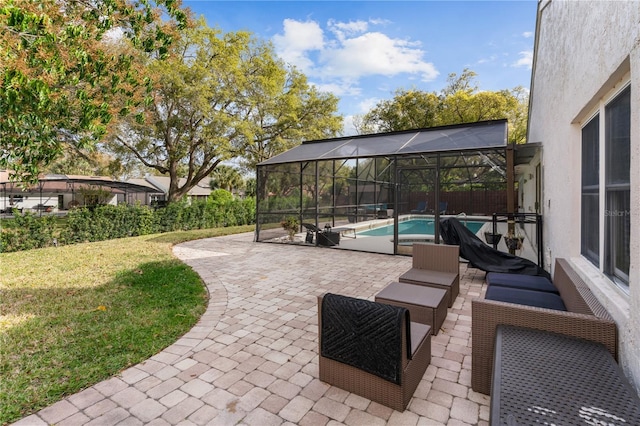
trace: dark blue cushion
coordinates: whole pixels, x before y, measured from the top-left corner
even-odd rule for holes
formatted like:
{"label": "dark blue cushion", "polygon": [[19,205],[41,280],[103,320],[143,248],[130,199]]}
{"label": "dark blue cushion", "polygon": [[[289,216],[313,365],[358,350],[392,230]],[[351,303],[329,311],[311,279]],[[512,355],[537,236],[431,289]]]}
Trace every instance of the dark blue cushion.
{"label": "dark blue cushion", "polygon": [[492,285],[504,287],[518,288],[528,290],[542,291],[559,294],[559,293],[556,287],[546,277],[529,275],[506,273],[501,273],[491,272],[486,275],[486,281],[488,285]]}
{"label": "dark blue cushion", "polygon": [[537,307],[565,311],[567,310],[560,296],[556,294],[545,292],[519,289],[515,288],[505,287],[491,285],[487,289],[485,297],[486,299]]}

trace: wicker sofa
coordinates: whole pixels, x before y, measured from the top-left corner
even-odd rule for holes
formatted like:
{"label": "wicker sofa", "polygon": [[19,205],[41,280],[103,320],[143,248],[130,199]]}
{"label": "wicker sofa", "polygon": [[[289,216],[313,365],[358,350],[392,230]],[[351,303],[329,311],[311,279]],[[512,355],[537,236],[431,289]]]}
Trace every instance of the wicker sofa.
{"label": "wicker sofa", "polygon": [[495,344],[496,327],[501,324],[517,326],[552,332],[602,343],[617,361],[617,348],[618,344],[616,323],[599,302],[584,282],[574,270],[566,259],[557,259],[555,265],[553,283],[557,288],[567,311],[563,311],[522,305],[479,298],[472,300],[472,389],[483,394],[490,394]]}

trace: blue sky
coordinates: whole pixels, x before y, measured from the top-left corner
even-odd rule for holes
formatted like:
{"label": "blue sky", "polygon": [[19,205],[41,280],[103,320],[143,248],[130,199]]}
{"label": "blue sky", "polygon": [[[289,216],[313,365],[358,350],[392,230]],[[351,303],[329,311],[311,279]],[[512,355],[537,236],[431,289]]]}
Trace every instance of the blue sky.
{"label": "blue sky", "polygon": [[445,86],[449,73],[460,74],[466,67],[477,73],[477,82],[481,90],[511,89],[517,86],[529,88],[531,71],[537,2],[533,0],[521,1],[248,1],[184,0],[183,4],[191,9],[197,16],[204,15],[208,25],[226,31],[248,30],[261,39],[272,41],[280,57],[305,73],[311,83],[324,91],[330,91],[340,98],[339,111],[345,118],[345,135],[354,133],[350,123],[353,115],[365,113],[379,101],[392,98],[398,88],[439,92]]}

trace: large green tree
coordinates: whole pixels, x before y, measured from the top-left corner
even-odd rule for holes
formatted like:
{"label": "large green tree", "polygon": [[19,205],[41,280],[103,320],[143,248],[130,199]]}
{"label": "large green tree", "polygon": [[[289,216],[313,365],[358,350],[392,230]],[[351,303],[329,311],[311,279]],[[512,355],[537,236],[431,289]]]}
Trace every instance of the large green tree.
{"label": "large green tree", "polygon": [[141,54],[164,57],[178,30],[188,24],[188,14],[181,9],[179,0],[3,0],[0,4],[0,167],[11,169],[14,179],[33,183],[44,167],[60,156],[66,147],[81,149],[90,147],[105,134],[108,124],[114,116],[127,114],[132,107],[143,102],[151,83],[144,68],[137,67],[132,57]]}
{"label": "large green tree", "polygon": [[250,130],[244,139],[242,146],[242,165],[249,171],[254,171],[257,164],[300,144],[302,141],[323,139],[337,136],[342,130],[343,117],[337,114],[339,99],[332,94],[320,92],[313,86],[308,84],[306,77],[295,69],[287,69],[279,62],[280,70],[271,74],[272,81],[268,86],[259,81],[259,86],[249,93],[242,113],[248,120]]}
{"label": "large green tree", "polygon": [[87,152],[74,150],[65,150],[62,155],[49,164],[44,171],[46,173],[74,175],[101,176],[109,176],[115,178],[119,177],[123,171],[118,161],[102,152],[96,150]]}
{"label": "large green tree", "polygon": [[210,185],[211,189],[223,189],[232,193],[234,189],[241,189],[245,183],[241,173],[235,167],[224,164],[219,164],[211,175]]}
{"label": "large green tree", "polygon": [[393,99],[381,101],[361,119],[357,126],[359,133],[389,132],[399,130],[426,128],[436,126],[438,121],[438,115],[441,108],[441,99],[436,93],[430,92],[424,92],[416,90],[406,90],[398,89]]}
{"label": "large green tree", "polygon": [[475,82],[476,74],[466,68],[461,75],[450,74],[447,86],[439,93],[414,90],[397,90],[393,99],[380,102],[360,119],[357,128],[360,133],[369,133],[379,131],[396,131],[445,125],[466,123],[497,119],[508,118],[509,134],[509,141],[519,143],[525,142],[528,98],[526,91],[520,86],[510,90],[490,91],[479,91]]}
{"label": "large green tree", "polygon": [[332,95],[320,93],[307,83],[305,76],[293,69],[287,68],[276,56],[271,45],[261,41],[246,32],[222,33],[219,29],[208,28],[202,19],[196,27],[184,32],[181,38],[172,45],[170,58],[149,65],[156,78],[153,101],[149,106],[147,119],[142,121],[129,118],[120,124],[112,139],[112,152],[124,159],[132,156],[144,165],[170,177],[169,202],[179,199],[201,180],[210,175],[220,163],[231,158],[242,158],[244,166],[252,170],[256,164],[305,140],[335,135],[341,128],[341,117],[336,115],[337,99]]}

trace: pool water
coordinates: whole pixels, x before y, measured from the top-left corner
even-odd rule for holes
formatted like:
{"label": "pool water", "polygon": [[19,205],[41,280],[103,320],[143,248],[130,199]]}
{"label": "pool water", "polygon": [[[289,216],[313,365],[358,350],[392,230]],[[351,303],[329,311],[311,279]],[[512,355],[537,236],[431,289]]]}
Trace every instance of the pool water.
{"label": "pool water", "polygon": [[[417,234],[434,235],[434,221],[426,219],[411,219],[409,220],[399,222],[399,227],[398,231],[399,235]],[[357,232],[358,235],[371,236],[393,236],[394,232],[394,225],[387,225],[381,227]],[[485,222],[464,221],[463,219],[462,223],[475,234],[476,234]]]}

